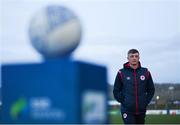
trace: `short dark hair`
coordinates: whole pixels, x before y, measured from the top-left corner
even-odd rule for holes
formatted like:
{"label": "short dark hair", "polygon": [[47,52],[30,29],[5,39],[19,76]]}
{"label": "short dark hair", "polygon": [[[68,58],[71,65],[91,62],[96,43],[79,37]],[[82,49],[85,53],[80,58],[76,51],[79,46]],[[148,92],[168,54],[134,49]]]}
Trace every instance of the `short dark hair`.
{"label": "short dark hair", "polygon": [[131,54],[138,53],[139,55],[139,51],[136,49],[131,49],[128,51],[128,55]]}

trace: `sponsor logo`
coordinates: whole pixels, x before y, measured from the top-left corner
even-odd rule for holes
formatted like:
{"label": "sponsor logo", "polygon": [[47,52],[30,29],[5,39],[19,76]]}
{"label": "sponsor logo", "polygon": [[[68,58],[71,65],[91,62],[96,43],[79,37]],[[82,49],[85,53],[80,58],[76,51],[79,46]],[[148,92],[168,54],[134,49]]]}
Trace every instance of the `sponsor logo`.
{"label": "sponsor logo", "polygon": [[128,76],[128,77],[125,78],[128,80],[132,79]]}
{"label": "sponsor logo", "polygon": [[123,118],[126,119],[127,118],[127,114],[125,113],[123,113]]}
{"label": "sponsor logo", "polygon": [[82,115],[83,113],[82,117],[83,123],[89,124],[98,123],[104,123],[106,119],[106,105],[105,94],[101,92],[97,91],[87,91],[83,94],[82,101]]}
{"label": "sponsor logo", "polygon": [[52,105],[52,100],[48,97],[33,97],[29,99],[23,98],[22,97],[13,102],[11,107],[10,108],[10,115],[13,120],[25,119],[40,120],[64,120],[66,116],[64,111],[61,109],[57,108]]}
{"label": "sponsor logo", "polygon": [[30,101],[30,110],[31,108],[30,116],[35,120],[43,119],[46,120],[64,120],[65,118],[65,112],[60,109],[53,107],[52,102],[52,100],[50,98],[46,97],[38,97],[34,98],[31,98]]}
{"label": "sponsor logo", "polygon": [[24,98],[22,97],[20,98],[14,102],[10,108],[10,115],[12,119],[17,120],[22,114],[26,113],[28,108],[26,107],[28,107],[27,104],[27,100]]}

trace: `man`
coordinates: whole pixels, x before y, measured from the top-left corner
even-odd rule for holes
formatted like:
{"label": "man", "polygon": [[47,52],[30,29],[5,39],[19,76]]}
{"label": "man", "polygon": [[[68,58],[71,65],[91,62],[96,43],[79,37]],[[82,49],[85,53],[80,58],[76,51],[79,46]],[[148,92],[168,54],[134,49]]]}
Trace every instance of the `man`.
{"label": "man", "polygon": [[129,62],[125,63],[123,69],[120,69],[117,74],[114,85],[113,93],[116,100],[121,103],[121,112],[123,120],[125,124],[144,124],[145,122],[145,118],[146,108],[147,106],[150,102],[154,94],[155,90],[153,81],[150,73],[147,68],[143,68],[140,63],[139,60],[140,59],[138,50],[134,49],[130,49],[128,52],[128,58],[127,56],[128,61]]}

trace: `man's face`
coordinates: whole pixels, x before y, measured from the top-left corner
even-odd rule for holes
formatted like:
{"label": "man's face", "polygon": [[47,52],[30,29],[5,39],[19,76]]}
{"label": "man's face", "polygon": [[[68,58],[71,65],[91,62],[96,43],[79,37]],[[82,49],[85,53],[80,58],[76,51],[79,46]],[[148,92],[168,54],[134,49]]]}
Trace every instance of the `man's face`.
{"label": "man's face", "polygon": [[133,53],[135,54],[130,53],[130,55],[129,53],[127,58],[130,64],[133,65],[137,65],[139,61],[140,57],[139,58],[139,53]]}

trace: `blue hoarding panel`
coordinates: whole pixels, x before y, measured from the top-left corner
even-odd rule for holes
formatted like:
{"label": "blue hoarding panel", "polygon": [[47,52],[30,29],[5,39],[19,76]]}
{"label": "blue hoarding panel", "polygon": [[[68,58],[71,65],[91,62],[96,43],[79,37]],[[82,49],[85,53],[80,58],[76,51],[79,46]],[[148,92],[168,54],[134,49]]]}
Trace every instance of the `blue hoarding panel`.
{"label": "blue hoarding panel", "polygon": [[59,60],[48,61],[38,64],[26,64],[2,65],[2,103],[3,101],[2,110],[2,122],[5,123],[106,123],[107,121],[107,91],[106,68],[104,67],[81,62],[76,61],[64,60]]}

